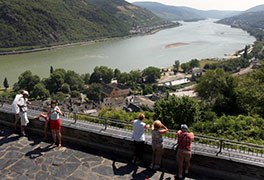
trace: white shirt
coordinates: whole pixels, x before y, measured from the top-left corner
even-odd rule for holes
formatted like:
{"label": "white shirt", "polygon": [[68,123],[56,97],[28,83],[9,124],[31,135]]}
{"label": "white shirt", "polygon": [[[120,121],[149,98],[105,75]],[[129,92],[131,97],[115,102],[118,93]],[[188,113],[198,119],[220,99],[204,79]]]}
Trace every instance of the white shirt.
{"label": "white shirt", "polygon": [[12,108],[12,112],[16,114],[19,114],[20,110],[18,106],[17,105],[18,102],[21,97],[23,97],[23,95],[21,94],[17,94],[14,99],[11,106]]}
{"label": "white shirt", "polygon": [[27,107],[27,103],[28,99],[23,97],[23,94],[22,97],[19,98],[17,104],[20,108],[20,109],[23,113],[26,112],[27,112],[28,108]]}
{"label": "white shirt", "polygon": [[133,126],[133,133],[132,138],[136,141],[145,141],[145,133],[144,135],[145,126],[146,124],[140,120],[136,119],[135,121],[134,119]]}
{"label": "white shirt", "polygon": [[58,108],[60,107],[56,106],[55,107],[50,109],[50,120],[55,120],[59,119],[59,113],[56,111],[60,109]]}

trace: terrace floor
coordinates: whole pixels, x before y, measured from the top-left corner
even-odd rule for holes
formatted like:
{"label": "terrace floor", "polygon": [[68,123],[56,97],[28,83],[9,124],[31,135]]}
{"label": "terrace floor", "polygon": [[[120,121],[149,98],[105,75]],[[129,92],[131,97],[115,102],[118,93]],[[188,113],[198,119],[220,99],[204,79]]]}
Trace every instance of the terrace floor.
{"label": "terrace floor", "polygon": [[[30,134],[29,137],[21,137],[12,130],[8,129],[5,127],[0,127],[0,179],[17,179],[21,180],[26,179],[36,179],[40,180],[45,179],[66,179],[77,180],[81,179],[92,180],[122,180],[144,180],[148,178],[152,180],[174,180],[174,172],[167,172],[162,169],[156,171],[149,169],[147,164],[143,164],[139,166],[133,164],[125,160],[93,150],[72,145],[66,144],[62,148],[58,149],[57,146],[52,147],[49,141],[45,142],[42,141],[42,137]],[[190,174],[191,178],[185,178],[186,180],[197,179],[210,179],[208,178]]]}

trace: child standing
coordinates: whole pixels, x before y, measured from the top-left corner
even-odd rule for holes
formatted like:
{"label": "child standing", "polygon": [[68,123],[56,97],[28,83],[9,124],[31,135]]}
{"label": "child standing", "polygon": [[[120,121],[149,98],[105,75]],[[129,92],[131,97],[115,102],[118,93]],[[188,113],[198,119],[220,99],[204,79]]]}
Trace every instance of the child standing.
{"label": "child standing", "polygon": [[150,166],[151,169],[156,169],[160,168],[162,155],[163,153],[163,139],[162,135],[167,132],[168,132],[168,128],[164,125],[159,120],[155,120],[152,126],[152,151],[153,149],[152,156],[152,162]]}
{"label": "child standing", "polygon": [[44,132],[44,138],[42,139],[47,140],[47,131],[49,120],[49,116],[48,118],[47,112],[44,112],[40,114],[39,115],[34,117],[34,119],[38,119],[42,118],[45,119]]}

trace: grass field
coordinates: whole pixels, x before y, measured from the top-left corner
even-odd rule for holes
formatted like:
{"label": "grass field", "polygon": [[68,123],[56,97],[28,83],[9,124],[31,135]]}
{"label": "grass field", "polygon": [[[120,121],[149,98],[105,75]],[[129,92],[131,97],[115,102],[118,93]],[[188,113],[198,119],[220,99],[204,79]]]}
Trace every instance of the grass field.
{"label": "grass field", "polygon": [[201,69],[202,68],[207,64],[213,64],[219,62],[219,60],[209,59],[204,59],[199,61],[200,65]]}

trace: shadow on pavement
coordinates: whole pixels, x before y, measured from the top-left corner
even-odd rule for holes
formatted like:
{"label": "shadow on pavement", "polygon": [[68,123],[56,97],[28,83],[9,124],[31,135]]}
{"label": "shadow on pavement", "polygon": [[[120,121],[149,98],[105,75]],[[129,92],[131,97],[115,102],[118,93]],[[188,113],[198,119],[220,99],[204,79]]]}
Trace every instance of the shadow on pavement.
{"label": "shadow on pavement", "polygon": [[135,180],[143,180],[151,178],[156,172],[157,171],[147,168],[146,169],[138,173],[136,172],[135,171],[132,175],[132,179]]}
{"label": "shadow on pavement", "polygon": [[131,163],[129,163],[124,166],[119,167],[117,168],[115,164],[116,161],[114,160],[112,164],[113,171],[115,175],[122,175],[120,176],[124,175],[129,174],[134,171],[136,171],[138,167]]}
{"label": "shadow on pavement", "polygon": [[38,147],[35,149],[26,153],[25,156],[27,156],[31,159],[34,159],[39,157],[43,155],[44,151],[45,152],[51,151],[49,150],[56,148],[53,146],[49,145],[45,147],[44,148]]}
{"label": "shadow on pavement", "polygon": [[[19,140],[20,135],[19,137],[19,135],[13,136],[10,135],[14,135],[13,134],[13,133],[12,131],[2,130],[1,131],[0,137],[2,137],[0,141],[0,146],[6,143],[7,143]],[[10,137],[8,136],[12,136]]]}

